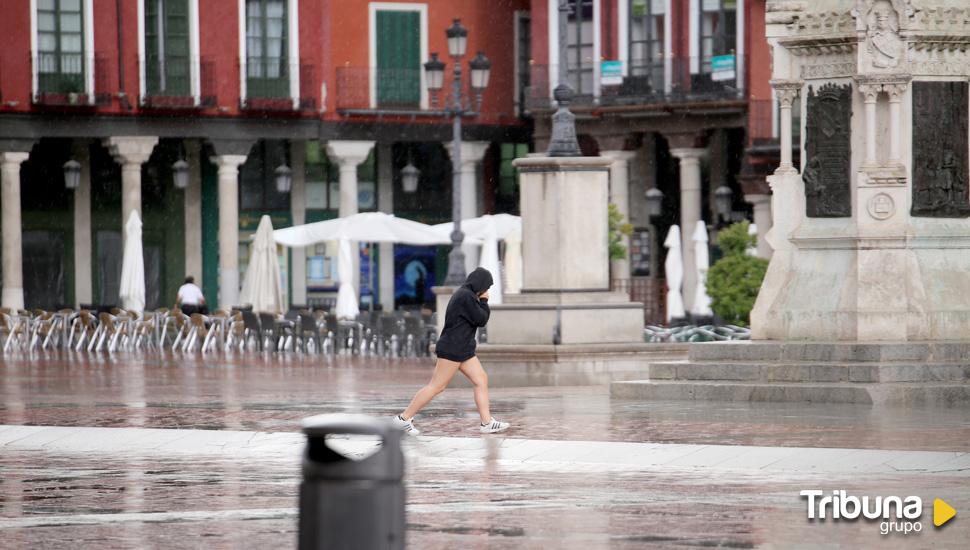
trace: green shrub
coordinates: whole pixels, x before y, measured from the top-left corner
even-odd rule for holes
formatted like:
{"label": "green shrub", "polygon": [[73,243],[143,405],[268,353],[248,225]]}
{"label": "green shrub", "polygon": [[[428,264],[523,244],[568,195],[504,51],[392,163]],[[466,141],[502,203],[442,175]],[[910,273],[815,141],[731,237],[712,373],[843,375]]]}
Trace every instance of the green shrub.
{"label": "green shrub", "polygon": [[756,236],[748,234],[749,223],[744,221],[732,225],[718,234],[717,242],[724,255],[709,270],[707,276],[707,291],[712,300],[712,308],[716,315],[726,322],[748,327],[750,313],[756,299],[768,265],[768,260],[747,254],[747,249],[756,245]]}
{"label": "green shrub", "polygon": [[625,223],[623,216],[619,211],[617,206],[612,203],[608,205],[608,224],[609,246],[609,260],[621,260],[627,257],[627,249],[622,243],[623,237],[632,235],[633,227],[630,223]]}

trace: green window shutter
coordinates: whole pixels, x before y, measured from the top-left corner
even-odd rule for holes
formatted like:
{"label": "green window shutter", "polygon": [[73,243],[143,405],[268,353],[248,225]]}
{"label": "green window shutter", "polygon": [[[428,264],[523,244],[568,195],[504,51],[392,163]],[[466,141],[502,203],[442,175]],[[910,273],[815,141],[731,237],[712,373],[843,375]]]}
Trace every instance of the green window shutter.
{"label": "green window shutter", "polygon": [[167,95],[180,96],[188,96],[191,92],[190,76],[191,72],[191,60],[189,54],[188,0],[164,0],[165,18],[165,39],[164,43],[166,58],[165,68],[166,74]]}
{"label": "green window shutter", "polygon": [[421,96],[420,81],[421,62],[420,55],[420,14],[415,11],[378,11],[376,21],[377,69],[375,77],[377,81],[378,105],[383,106],[406,106],[415,107],[419,105]]}

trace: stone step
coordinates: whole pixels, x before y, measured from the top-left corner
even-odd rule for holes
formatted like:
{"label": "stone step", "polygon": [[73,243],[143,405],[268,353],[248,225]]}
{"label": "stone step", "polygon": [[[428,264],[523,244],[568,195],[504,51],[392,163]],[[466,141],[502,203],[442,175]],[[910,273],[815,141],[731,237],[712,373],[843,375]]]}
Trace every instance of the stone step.
{"label": "stone step", "polygon": [[852,382],[865,383],[888,382],[970,382],[970,364],[944,363],[870,363],[866,362],[848,363],[793,362],[773,363],[709,361],[666,361],[650,363],[647,367],[647,375],[650,380],[742,381],[751,382],[802,382],[815,383]]}
{"label": "stone step", "polygon": [[690,346],[689,359],[693,361],[717,360],[724,361],[772,361],[779,362],[802,361],[837,362],[891,362],[895,361],[912,362],[970,362],[970,341],[936,342],[896,342],[874,343],[838,342],[788,342],[766,341],[732,341],[723,342],[698,343]]}
{"label": "stone step", "polygon": [[611,397],[619,399],[658,400],[686,400],[753,402],[792,402],[849,403],[869,405],[942,406],[970,406],[970,383],[881,383],[875,384],[853,383],[758,383],[715,381],[669,381],[639,380],[612,382],[611,387]]}

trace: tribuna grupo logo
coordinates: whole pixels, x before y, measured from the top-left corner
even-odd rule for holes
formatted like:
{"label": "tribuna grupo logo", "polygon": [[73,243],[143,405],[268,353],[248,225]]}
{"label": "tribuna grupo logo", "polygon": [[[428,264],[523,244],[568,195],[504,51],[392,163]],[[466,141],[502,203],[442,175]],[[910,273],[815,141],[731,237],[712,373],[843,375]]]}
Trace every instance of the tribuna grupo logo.
{"label": "tribuna grupo logo", "polygon": [[[883,535],[897,533],[905,535],[922,532],[923,499],[917,496],[859,497],[847,494],[845,490],[833,490],[829,496],[823,490],[802,490],[800,496],[806,498],[808,519],[856,520],[861,517],[871,521],[880,521],[879,531]],[[956,511],[942,499],[936,498],[934,502],[934,526],[940,527],[956,515]]]}

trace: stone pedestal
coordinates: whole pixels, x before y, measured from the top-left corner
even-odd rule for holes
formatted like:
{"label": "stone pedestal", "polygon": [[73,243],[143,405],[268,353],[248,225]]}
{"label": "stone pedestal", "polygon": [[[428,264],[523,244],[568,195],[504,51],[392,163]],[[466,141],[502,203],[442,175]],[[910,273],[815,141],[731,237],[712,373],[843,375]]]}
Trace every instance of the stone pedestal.
{"label": "stone pedestal", "polygon": [[507,296],[504,304],[493,306],[488,332],[488,344],[525,346],[536,345],[625,343],[642,342],[643,315],[642,304],[630,302],[626,294],[610,292],[607,230],[609,169],[614,159],[598,157],[535,157],[515,160],[520,173],[521,205],[523,224],[523,287],[520,294]]}

